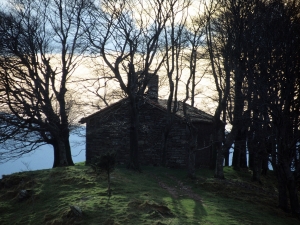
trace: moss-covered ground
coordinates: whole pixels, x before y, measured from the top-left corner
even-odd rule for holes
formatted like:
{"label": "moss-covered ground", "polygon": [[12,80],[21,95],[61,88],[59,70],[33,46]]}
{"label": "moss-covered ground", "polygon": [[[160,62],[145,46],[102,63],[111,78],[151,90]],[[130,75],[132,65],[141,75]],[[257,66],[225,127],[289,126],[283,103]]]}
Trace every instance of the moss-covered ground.
{"label": "moss-covered ground", "polygon": [[[132,171],[122,167],[117,167],[111,176],[112,197],[107,196],[107,181],[104,177],[95,175],[91,168],[81,163],[72,167],[58,168],[46,170],[22,172],[3,177],[0,181],[0,224],[48,224],[56,225],[60,224],[115,225],[131,224],[138,225],[157,225],[170,224],[174,225],[195,224],[228,224],[245,225],[249,224],[292,225],[300,224],[299,220],[292,215],[281,211],[277,207],[277,197],[276,182],[271,170],[267,176],[262,177],[262,184],[251,182],[251,170],[234,171],[231,167],[224,167],[226,180],[213,179],[213,171],[206,169],[197,169],[197,177],[194,181],[186,177],[186,171],[181,169],[173,169],[157,167],[143,167],[141,173]],[[27,199],[20,200],[19,196],[20,190],[27,190],[30,195]],[[69,206],[77,206],[82,212],[82,216],[76,216]]]}

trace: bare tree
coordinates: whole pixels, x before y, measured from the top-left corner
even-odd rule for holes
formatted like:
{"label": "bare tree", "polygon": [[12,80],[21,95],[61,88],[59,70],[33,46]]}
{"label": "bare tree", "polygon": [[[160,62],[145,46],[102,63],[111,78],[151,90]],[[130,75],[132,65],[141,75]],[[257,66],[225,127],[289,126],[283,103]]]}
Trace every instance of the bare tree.
{"label": "bare tree", "polygon": [[205,5],[204,1],[199,1],[195,6],[191,6],[193,12],[195,10],[197,13],[193,15],[189,15],[188,20],[186,27],[187,30],[184,35],[187,40],[187,45],[188,52],[186,56],[186,59],[188,63],[189,72],[189,76],[186,84],[189,83],[186,87],[190,93],[187,98],[190,98],[191,106],[195,107],[195,97],[200,93],[197,91],[197,87],[200,83],[207,72],[209,65],[205,62],[207,62],[208,56],[207,52],[205,48],[205,29],[206,21],[202,9]]}
{"label": "bare tree", "polygon": [[7,113],[1,115],[1,122],[6,126],[1,126],[2,136],[7,148],[1,150],[1,160],[17,157],[34,150],[41,144],[51,144],[54,149],[54,160],[53,167],[73,165],[69,140],[70,128],[70,114],[72,107],[72,99],[68,98],[71,77],[75,70],[85,49],[85,45],[81,40],[83,33],[81,23],[90,4],[89,0],[49,0],[29,1],[13,0],[9,9],[1,11],[0,32],[1,39],[0,74],[1,98],[0,102],[2,110]]}
{"label": "bare tree", "polygon": [[204,2],[199,1],[196,6],[198,13],[188,16],[185,25],[185,31],[183,34],[186,43],[183,46],[185,55],[183,63],[187,63],[186,68],[189,72],[188,75],[184,81],[185,85],[185,96],[183,96],[183,112],[185,120],[186,128],[186,144],[188,159],[188,177],[195,178],[195,162],[196,152],[198,149],[198,131],[195,125],[193,124],[187,109],[187,101],[190,101],[193,108],[195,104],[196,87],[200,82],[204,76],[206,72],[206,70],[202,68],[199,68],[200,60],[207,60],[207,55],[204,47],[205,43],[205,37],[204,39],[205,29],[205,19],[200,9],[204,6]]}
{"label": "bare tree", "polygon": [[[278,195],[279,207],[286,211],[290,209],[291,211],[299,216],[300,210],[296,184],[299,180],[299,143],[300,139],[299,130],[299,69],[300,62],[299,55],[300,47],[299,49],[300,31],[299,33],[300,19],[299,15],[300,9],[300,5],[298,1],[273,1],[262,4],[259,9],[261,12],[261,19],[265,23],[264,30],[268,32],[261,33],[261,38],[266,44],[264,48],[260,47],[260,62],[257,66],[257,69],[261,75],[257,77],[261,87],[258,91],[262,104],[267,110],[265,110],[270,118],[267,124],[270,126],[268,138],[274,142],[271,153],[272,157],[272,165],[277,177],[278,185]],[[271,29],[276,26],[277,29]]]}
{"label": "bare tree", "polygon": [[130,159],[128,167],[136,170],[140,170],[138,152],[139,154],[138,146],[139,106],[146,89],[147,84],[152,77],[157,74],[164,60],[161,47],[160,38],[162,32],[171,13],[172,7],[178,0],[163,1],[159,0],[148,4],[144,1],[119,0],[121,1],[103,1],[90,12],[90,20],[85,24],[88,36],[88,39],[91,44],[91,53],[95,55],[103,58],[104,62],[111,72],[114,79],[118,82],[121,89],[128,97],[130,104],[130,111],[129,113],[131,121],[130,131]]}
{"label": "bare tree", "polygon": [[[232,143],[232,134],[227,136],[227,142],[224,141],[225,135],[226,113],[226,106],[231,86],[230,80],[231,78],[231,68],[229,56],[231,53],[232,38],[227,30],[231,27],[220,25],[217,19],[224,20],[226,25],[228,17],[217,17],[223,14],[219,11],[222,9],[219,4],[215,4],[212,0],[206,4],[205,11],[205,16],[207,21],[206,30],[206,38],[208,51],[215,85],[218,94],[217,107],[214,114],[214,133],[212,137],[213,152],[216,165],[212,164],[212,168],[215,168],[215,177],[223,179],[224,175],[223,170],[224,154],[231,145]],[[212,163],[214,163],[213,159]]]}
{"label": "bare tree", "polygon": [[[248,148],[252,159],[253,180],[260,181],[260,175],[262,171],[262,162],[268,160],[270,153],[273,168],[278,180],[278,191],[279,207],[285,210],[289,209],[289,201],[292,212],[299,215],[299,205],[296,184],[299,177],[299,105],[299,82],[298,69],[299,65],[299,12],[300,6],[298,1],[265,1],[223,1],[224,16],[222,20],[227,23],[220,23],[222,28],[229,28],[225,31],[227,47],[221,57],[228,60],[229,70],[232,74],[233,94],[232,130],[223,144],[223,152],[227,141],[232,144],[232,140],[239,141],[239,132],[246,131]],[[216,166],[221,168],[223,161],[219,160]],[[239,156],[237,156],[237,168],[239,163]],[[223,65],[226,73],[226,64]],[[244,106],[246,100],[248,107]]]}
{"label": "bare tree", "polygon": [[[165,68],[168,85],[167,113],[165,117],[165,126],[163,131],[162,140],[162,165],[166,166],[167,141],[172,128],[175,116],[178,110],[179,83],[181,80],[183,73],[183,69],[186,67],[185,62],[185,51],[188,43],[186,35],[186,21],[188,17],[188,7],[191,6],[192,1],[171,1],[170,8],[170,17],[168,21],[168,26],[165,27],[163,36],[164,40],[165,56],[164,68]],[[178,14],[180,16],[178,19]]]}
{"label": "bare tree", "polygon": [[90,114],[92,110],[99,110],[127,96],[119,87],[118,82],[114,78],[114,76],[110,69],[105,63],[102,58],[98,57],[95,58],[90,56],[85,57],[84,67],[89,75],[84,77],[81,75],[74,79],[74,81],[80,91],[81,96],[85,96],[84,100],[80,103],[86,108],[86,113]]}

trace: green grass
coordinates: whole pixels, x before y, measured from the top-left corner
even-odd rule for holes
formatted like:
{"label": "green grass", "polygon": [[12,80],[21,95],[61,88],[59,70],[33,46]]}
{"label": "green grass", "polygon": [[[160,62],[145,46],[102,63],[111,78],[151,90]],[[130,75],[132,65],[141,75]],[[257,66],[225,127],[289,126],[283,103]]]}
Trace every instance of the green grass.
{"label": "green grass", "polygon": [[[213,178],[213,171],[206,169],[198,169],[196,180],[187,179],[185,170],[154,167],[144,167],[141,174],[118,166],[112,174],[112,196],[108,199],[107,192],[107,181],[102,177],[96,176],[90,168],[81,163],[73,167],[17,173],[3,178],[0,182],[0,224],[47,224],[51,225],[66,224],[86,224],[90,225],[97,224],[111,225],[124,224],[160,225],[165,224],[179,225],[190,224],[237,224],[257,224],[288,225],[299,224],[299,220],[290,215],[283,212],[276,208],[277,198],[274,178],[272,174],[262,178],[263,185],[251,183],[251,174],[248,170],[236,171],[229,167],[224,168],[226,180],[218,180]],[[26,200],[18,201],[19,190],[28,189],[33,191],[32,196]],[[70,209],[71,205],[79,206],[83,213],[82,217],[76,217]]]}

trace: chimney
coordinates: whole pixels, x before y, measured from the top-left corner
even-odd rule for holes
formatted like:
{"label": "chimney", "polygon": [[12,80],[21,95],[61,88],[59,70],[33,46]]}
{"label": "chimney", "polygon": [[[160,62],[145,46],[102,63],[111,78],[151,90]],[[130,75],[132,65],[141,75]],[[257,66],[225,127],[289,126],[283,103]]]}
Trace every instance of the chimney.
{"label": "chimney", "polygon": [[147,85],[148,89],[146,93],[148,98],[152,100],[157,102],[158,100],[158,85],[159,79],[158,75],[154,74],[149,74],[149,78],[148,83]]}

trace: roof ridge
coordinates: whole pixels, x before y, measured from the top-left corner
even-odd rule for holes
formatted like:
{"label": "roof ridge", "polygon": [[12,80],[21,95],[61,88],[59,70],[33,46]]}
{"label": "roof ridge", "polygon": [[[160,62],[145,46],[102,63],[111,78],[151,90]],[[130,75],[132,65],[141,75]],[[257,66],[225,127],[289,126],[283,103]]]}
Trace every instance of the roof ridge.
{"label": "roof ridge", "polygon": [[[192,121],[207,122],[212,122],[213,120],[213,116],[196,107],[189,104],[182,101],[176,101],[181,105],[185,104],[188,106],[187,111]],[[86,117],[84,117],[78,122],[83,123],[85,123],[87,119],[88,119],[96,115],[100,114],[109,110],[112,110],[117,106],[123,102],[125,102],[130,98],[126,97],[94,113]],[[149,104],[153,106],[162,111],[166,112],[167,108],[167,99],[159,99],[156,101],[150,99],[145,97],[143,97],[145,103]],[[183,110],[179,106],[177,112],[176,110],[175,116],[181,119],[184,119]]]}

